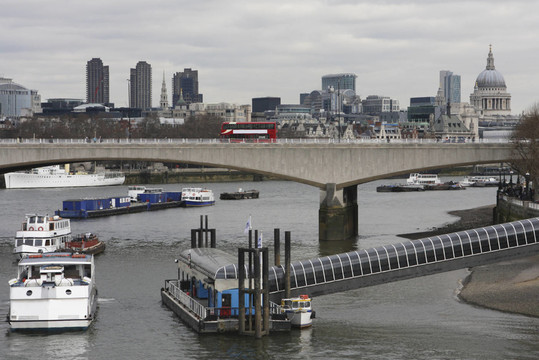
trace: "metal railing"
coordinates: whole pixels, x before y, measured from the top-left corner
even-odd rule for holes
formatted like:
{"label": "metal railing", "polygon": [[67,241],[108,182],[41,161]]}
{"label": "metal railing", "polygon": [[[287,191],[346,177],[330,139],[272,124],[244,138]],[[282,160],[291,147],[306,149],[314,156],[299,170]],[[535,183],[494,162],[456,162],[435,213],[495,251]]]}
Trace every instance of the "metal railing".
{"label": "metal railing", "polygon": [[[205,319],[212,316],[216,319],[239,318],[239,308],[235,307],[206,307],[182,290],[180,289],[178,280],[165,280],[165,289],[179,302],[186,307],[200,319]],[[269,306],[270,314],[281,314],[281,306],[270,301]],[[247,307],[245,310],[247,316],[249,313],[249,308]]]}
{"label": "metal railing", "polygon": [[178,285],[178,280],[165,280],[165,288],[172,296],[196,315],[200,319],[205,319],[208,313],[206,307],[201,304],[193,298],[180,289]]}
{"label": "metal railing", "polygon": [[525,208],[530,208],[535,210],[539,210],[539,203],[535,203],[534,201],[525,200],[521,200],[511,196],[507,195],[499,194],[500,198],[505,201],[512,204]]}
{"label": "metal railing", "polygon": [[509,143],[514,142],[510,139],[499,138],[493,139],[479,139],[472,142],[468,141],[463,143],[447,142],[435,139],[393,139],[389,142],[382,139],[365,139],[361,138],[353,139],[341,139],[341,140],[330,138],[298,138],[292,139],[280,138],[271,143],[265,142],[259,142],[246,140],[242,142],[222,140],[215,138],[208,139],[166,138],[109,138],[96,140],[82,139],[65,139],[55,138],[51,139],[39,138],[11,138],[7,139],[0,139],[0,143],[7,144],[86,144],[90,145],[115,144],[232,144],[236,145],[241,144],[256,144],[262,146],[270,146],[276,144],[339,144],[343,145],[352,144],[383,144],[387,145],[396,144],[438,144],[450,146],[458,146],[468,144],[501,143]]}

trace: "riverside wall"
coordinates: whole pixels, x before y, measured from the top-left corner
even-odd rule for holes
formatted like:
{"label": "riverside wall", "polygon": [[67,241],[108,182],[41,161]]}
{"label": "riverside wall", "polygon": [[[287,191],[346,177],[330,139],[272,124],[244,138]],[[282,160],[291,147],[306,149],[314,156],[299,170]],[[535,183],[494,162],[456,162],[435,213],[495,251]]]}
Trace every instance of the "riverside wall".
{"label": "riverside wall", "polygon": [[525,201],[521,200],[501,194],[498,194],[496,206],[494,213],[494,223],[502,223],[535,217],[539,217],[539,204],[532,201]]}

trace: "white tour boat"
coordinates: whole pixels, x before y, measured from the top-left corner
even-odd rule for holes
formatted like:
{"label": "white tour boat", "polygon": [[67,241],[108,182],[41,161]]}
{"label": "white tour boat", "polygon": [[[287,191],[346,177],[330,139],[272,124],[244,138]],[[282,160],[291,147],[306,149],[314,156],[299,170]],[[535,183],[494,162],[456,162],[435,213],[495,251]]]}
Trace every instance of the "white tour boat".
{"label": "white tour boat", "polygon": [[12,172],[4,174],[6,189],[37,188],[81,187],[119,185],[123,184],[125,177],[122,173],[116,172],[106,172],[89,174],[87,173],[70,173],[67,164],[64,169],[57,165],[44,167],[36,168],[23,172]]}
{"label": "white tour boat", "polygon": [[19,261],[17,277],[9,281],[10,291],[10,305],[7,319],[12,330],[59,330],[86,329],[94,319],[97,305],[97,292],[95,281],[94,259],[92,255],[64,253],[43,253],[45,254],[28,255]]}
{"label": "white tour boat", "polygon": [[215,200],[214,195],[212,190],[199,188],[183,188],[182,190],[181,199],[183,206],[187,207],[206,206],[215,205]]}
{"label": "white tour boat", "polygon": [[311,305],[312,299],[307,295],[300,295],[299,297],[289,298],[281,300],[281,310],[287,317],[290,321],[293,327],[305,328],[312,325],[312,320],[314,317],[314,313],[312,310]]}
{"label": "white tour boat", "polygon": [[27,214],[21,228],[16,232],[15,241],[15,245],[13,253],[21,257],[28,254],[32,254],[48,252],[53,252],[65,248],[65,244],[71,240],[71,235],[70,220],[62,218],[56,215],[51,217],[47,215]]}
{"label": "white tour boat", "polygon": [[439,185],[444,183],[439,179],[437,174],[426,174],[416,173],[412,173],[409,176],[408,180],[407,178],[407,185]]}
{"label": "white tour boat", "polygon": [[460,185],[464,187],[481,187],[498,186],[499,184],[499,180],[494,177],[490,176],[466,176],[463,180],[459,182]]}

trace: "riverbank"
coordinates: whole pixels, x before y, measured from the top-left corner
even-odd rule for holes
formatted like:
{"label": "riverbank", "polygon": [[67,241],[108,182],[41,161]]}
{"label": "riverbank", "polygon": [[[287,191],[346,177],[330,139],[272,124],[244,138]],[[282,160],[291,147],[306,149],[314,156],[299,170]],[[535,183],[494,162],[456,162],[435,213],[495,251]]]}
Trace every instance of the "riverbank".
{"label": "riverbank", "polygon": [[[531,316],[539,317],[539,307],[536,302],[539,297],[539,254],[529,257],[472,268],[470,274],[464,281],[459,296],[464,302],[496,310]],[[398,235],[410,239],[416,239],[428,237],[480,227],[493,225],[493,205],[474,209],[461,210],[448,212],[452,215],[461,217],[458,221],[429,231]]]}

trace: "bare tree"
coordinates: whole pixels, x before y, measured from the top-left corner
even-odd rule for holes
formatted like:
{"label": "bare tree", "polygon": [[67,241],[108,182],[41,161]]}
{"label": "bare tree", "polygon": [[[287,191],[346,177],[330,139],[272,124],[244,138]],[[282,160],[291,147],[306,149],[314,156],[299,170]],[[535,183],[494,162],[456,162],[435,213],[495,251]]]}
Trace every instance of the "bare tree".
{"label": "bare tree", "polygon": [[521,175],[529,174],[527,176],[534,185],[539,177],[539,104],[535,104],[525,113],[513,132],[512,138],[514,145],[514,150],[516,154],[516,158],[511,164],[514,169]]}
{"label": "bare tree", "polygon": [[220,131],[223,120],[221,117],[207,114],[205,115],[192,116],[186,119],[185,123],[180,127],[180,131],[181,137],[188,138],[218,138],[220,135]]}

